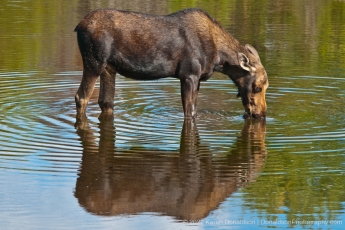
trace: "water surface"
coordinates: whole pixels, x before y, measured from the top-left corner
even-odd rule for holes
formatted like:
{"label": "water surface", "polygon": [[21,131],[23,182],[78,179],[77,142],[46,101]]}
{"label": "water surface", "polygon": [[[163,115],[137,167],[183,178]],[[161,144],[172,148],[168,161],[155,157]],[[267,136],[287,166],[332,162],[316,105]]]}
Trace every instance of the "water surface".
{"label": "water surface", "polygon": [[[264,229],[268,227],[307,229],[344,229],[345,136],[343,100],[345,93],[345,33],[344,19],[345,5],[343,1],[284,1],[252,0],[206,1],[37,1],[6,1],[0,3],[0,49],[2,53],[0,60],[0,223],[1,229],[96,229],[173,229]],[[267,93],[268,117],[264,121],[242,120],[243,108],[234,85],[226,76],[217,73],[208,82],[202,82],[198,104],[198,117],[196,121],[184,120],[180,96],[179,81],[172,79],[140,82],[116,76],[115,116],[101,116],[97,103],[98,85],[87,109],[87,116],[76,118],[74,96],[81,80],[82,65],[73,29],[85,14],[97,7],[116,7],[120,9],[140,11],[148,13],[165,14],[187,7],[198,7],[207,11],[243,44],[250,43],[256,47],[268,73],[270,85]]]}

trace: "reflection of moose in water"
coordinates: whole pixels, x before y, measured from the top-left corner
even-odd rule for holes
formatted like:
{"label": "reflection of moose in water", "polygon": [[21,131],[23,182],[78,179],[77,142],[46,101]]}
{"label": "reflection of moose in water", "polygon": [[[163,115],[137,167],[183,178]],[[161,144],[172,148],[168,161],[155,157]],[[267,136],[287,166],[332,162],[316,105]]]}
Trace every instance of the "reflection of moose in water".
{"label": "reflection of moose in water", "polygon": [[196,125],[193,120],[185,120],[181,135],[180,152],[136,150],[128,150],[128,153],[117,153],[115,145],[115,129],[113,123],[113,116],[100,119],[100,136],[99,143],[97,147],[94,134],[89,128],[86,119],[79,120],[76,125],[78,134],[81,138],[84,149],[79,177],[76,184],[75,195],[79,202],[87,211],[99,215],[137,214],[143,212],[153,212],[175,217],[180,220],[194,220],[203,218],[240,187],[245,186],[255,178],[262,167],[266,154],[264,139],[266,129],[264,120],[246,120],[241,136],[237,140],[234,147],[226,156],[214,157],[206,146],[201,146],[199,136]]}

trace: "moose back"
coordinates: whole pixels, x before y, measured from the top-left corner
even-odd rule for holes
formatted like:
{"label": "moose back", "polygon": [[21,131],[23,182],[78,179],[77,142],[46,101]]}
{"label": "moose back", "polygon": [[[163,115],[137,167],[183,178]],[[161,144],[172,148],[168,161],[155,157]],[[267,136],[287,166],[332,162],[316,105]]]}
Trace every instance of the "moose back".
{"label": "moose back", "polygon": [[185,118],[195,117],[197,113],[197,99],[201,81],[207,81],[215,71],[228,75],[238,88],[238,97],[241,97],[245,110],[244,117],[253,118],[266,117],[266,106],[265,93],[268,86],[268,78],[257,51],[250,45],[243,46],[216,21],[205,12],[198,9],[187,9],[163,16],[152,15],[112,9],[98,9],[85,16],[75,29],[83,63],[83,75],[81,83],[75,97],[76,105],[78,114],[84,114],[88,103],[93,91],[96,80],[100,77],[100,90],[98,102],[103,113],[113,113],[115,86],[115,77],[116,73],[129,78],[140,80],[155,80],[160,78],[171,77],[180,79],[183,109]]}

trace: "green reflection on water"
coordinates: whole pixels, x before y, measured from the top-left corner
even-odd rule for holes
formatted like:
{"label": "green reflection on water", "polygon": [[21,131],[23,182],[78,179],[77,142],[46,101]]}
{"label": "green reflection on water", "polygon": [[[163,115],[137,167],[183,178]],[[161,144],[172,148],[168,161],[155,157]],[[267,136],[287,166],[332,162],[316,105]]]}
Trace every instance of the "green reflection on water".
{"label": "green reflection on water", "polygon": [[[324,153],[320,152],[316,153],[311,152],[304,154],[291,154],[291,149],[286,149],[285,151],[276,153],[270,150],[270,157],[268,157],[264,171],[255,183],[245,189],[244,194],[245,203],[248,208],[259,211],[259,215],[269,220],[281,219],[281,214],[286,214],[287,220],[307,220],[311,221],[324,220],[333,220],[338,219],[343,212],[343,203],[345,199],[344,191],[344,186],[345,176],[343,172],[344,160],[344,155],[335,153]],[[336,148],[339,146],[329,146],[325,143],[321,145],[329,147]],[[310,148],[310,146],[304,146],[304,148]]]}
{"label": "green reflection on water", "polygon": [[96,8],[105,7],[115,7],[121,9],[141,11],[162,14],[173,12],[186,7],[198,7],[204,9],[217,19],[244,44],[249,43],[254,45],[259,51],[261,58],[269,72],[270,80],[277,75],[314,75],[319,76],[336,74],[340,75],[344,66],[344,44],[345,32],[344,15],[345,9],[344,2],[338,1],[309,1],[237,0],[207,1],[203,0],[179,1],[159,1],[157,8],[150,7],[151,1],[147,1],[130,4],[120,3],[116,5],[107,1],[37,1],[20,2],[4,1],[0,3],[1,13],[0,22],[1,38],[0,49],[2,53],[0,60],[2,70],[29,70],[27,71],[57,68],[72,69],[81,68],[80,62],[73,29],[85,14]]}
{"label": "green reflection on water", "polygon": [[25,1],[21,2],[17,1],[0,1],[0,8],[1,15],[0,20],[0,29],[1,33],[0,38],[0,48],[1,52],[0,63],[1,63],[0,70],[5,71],[19,71],[24,72],[28,71],[41,70],[53,71],[71,61],[71,53],[74,57],[77,53],[72,50],[77,51],[76,43],[71,38],[67,38],[66,35],[72,34],[75,24],[73,21],[77,21],[76,14],[76,1]]}

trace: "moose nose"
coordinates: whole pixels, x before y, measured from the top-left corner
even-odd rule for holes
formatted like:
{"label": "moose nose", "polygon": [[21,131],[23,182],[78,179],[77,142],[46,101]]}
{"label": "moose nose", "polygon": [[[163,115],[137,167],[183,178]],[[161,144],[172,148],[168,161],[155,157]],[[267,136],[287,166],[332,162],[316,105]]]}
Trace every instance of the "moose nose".
{"label": "moose nose", "polygon": [[266,116],[266,111],[263,111],[259,114],[252,114],[252,117],[256,119],[259,118],[265,118]]}
{"label": "moose nose", "polygon": [[265,118],[266,116],[266,111],[262,111],[261,113],[251,113],[245,112],[243,116],[245,119],[254,119]]}

